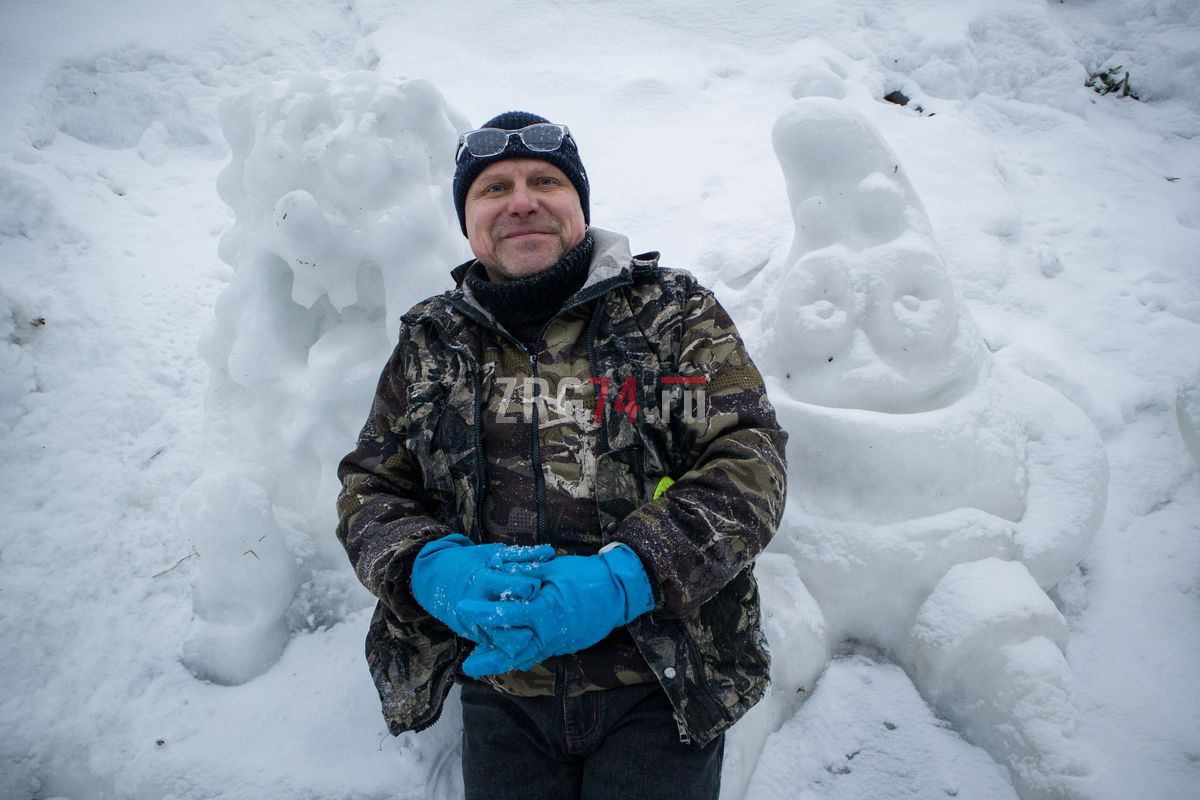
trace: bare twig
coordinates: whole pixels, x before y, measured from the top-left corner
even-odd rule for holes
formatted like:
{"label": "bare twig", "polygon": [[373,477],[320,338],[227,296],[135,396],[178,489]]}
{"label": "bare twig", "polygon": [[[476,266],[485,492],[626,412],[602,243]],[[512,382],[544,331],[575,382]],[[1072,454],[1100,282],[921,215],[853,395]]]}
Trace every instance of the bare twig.
{"label": "bare twig", "polygon": [[152,576],[156,578],[166,574],[175,569],[185,562],[193,558],[199,557],[199,553],[193,548],[189,554],[180,559],[171,566],[164,570]]}

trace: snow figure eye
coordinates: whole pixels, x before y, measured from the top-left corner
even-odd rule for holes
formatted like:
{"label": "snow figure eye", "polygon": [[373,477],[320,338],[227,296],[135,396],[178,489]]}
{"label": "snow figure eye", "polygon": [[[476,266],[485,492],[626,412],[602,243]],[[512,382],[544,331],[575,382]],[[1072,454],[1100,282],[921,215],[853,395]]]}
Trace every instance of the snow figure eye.
{"label": "snow figure eye", "polygon": [[877,352],[897,355],[910,354],[934,355],[946,350],[956,330],[957,311],[953,285],[937,257],[929,252],[898,249],[879,266],[880,276],[875,280],[865,326]]}
{"label": "snow figure eye", "polygon": [[795,356],[807,357],[824,363],[841,353],[855,327],[855,312],[854,297],[849,285],[847,268],[839,256],[826,253],[813,253],[803,258],[793,266],[778,291],[775,324],[779,345]]}

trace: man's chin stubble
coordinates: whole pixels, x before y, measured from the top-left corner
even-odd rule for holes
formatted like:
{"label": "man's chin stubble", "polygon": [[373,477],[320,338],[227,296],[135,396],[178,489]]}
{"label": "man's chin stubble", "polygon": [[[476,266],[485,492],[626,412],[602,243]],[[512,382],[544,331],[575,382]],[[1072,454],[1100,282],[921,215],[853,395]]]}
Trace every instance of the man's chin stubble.
{"label": "man's chin stubble", "polygon": [[560,251],[543,260],[535,262],[536,266],[514,268],[509,261],[499,261],[497,272],[504,280],[516,280],[524,277],[528,277],[546,270],[553,266],[564,254]]}

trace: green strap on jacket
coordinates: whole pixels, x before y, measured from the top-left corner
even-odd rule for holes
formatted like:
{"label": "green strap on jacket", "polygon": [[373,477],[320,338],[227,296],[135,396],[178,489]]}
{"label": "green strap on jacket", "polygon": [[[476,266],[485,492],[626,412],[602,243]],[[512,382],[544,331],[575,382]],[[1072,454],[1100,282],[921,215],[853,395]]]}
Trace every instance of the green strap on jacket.
{"label": "green strap on jacket", "polygon": [[676,482],[668,476],[663,476],[657,484],[653,494],[652,500],[656,500],[665,493],[666,490]]}

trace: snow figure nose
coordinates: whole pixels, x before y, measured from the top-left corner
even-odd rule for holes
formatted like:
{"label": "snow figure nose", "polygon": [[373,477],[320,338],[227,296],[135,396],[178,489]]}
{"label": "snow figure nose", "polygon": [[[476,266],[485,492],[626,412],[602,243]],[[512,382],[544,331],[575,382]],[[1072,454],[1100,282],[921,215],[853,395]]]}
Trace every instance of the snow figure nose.
{"label": "snow figure nose", "polygon": [[870,339],[862,329],[858,328],[852,332],[850,347],[846,354],[845,360],[847,365],[855,366],[879,362],[878,354],[871,343]]}

